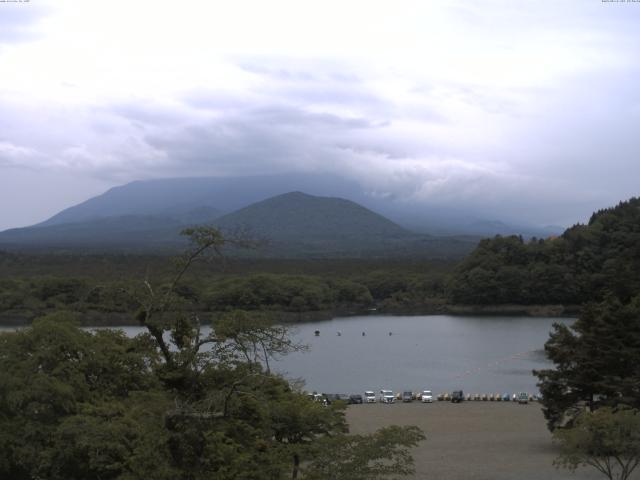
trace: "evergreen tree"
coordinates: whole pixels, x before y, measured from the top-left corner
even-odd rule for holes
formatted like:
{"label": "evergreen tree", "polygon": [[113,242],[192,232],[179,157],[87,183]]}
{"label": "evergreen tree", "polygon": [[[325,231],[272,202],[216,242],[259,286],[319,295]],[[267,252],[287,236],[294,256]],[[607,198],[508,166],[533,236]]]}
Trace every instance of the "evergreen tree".
{"label": "evergreen tree", "polygon": [[540,380],[539,386],[543,397],[544,412],[551,430],[573,419],[584,407],[593,408],[599,405],[615,406],[622,403],[640,409],[640,295],[625,304],[611,295],[603,302],[587,306],[579,319],[570,327],[558,324],[554,325],[554,331],[545,345],[547,357],[555,363],[555,368],[534,372]]}

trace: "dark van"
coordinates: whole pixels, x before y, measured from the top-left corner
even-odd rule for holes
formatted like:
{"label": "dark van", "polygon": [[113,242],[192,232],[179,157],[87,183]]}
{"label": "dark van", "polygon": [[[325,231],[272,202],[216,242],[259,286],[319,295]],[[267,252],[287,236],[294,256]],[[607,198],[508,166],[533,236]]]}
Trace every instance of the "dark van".
{"label": "dark van", "polygon": [[459,403],[463,401],[464,401],[464,394],[462,390],[460,390],[452,392],[451,398],[451,402],[454,403]]}

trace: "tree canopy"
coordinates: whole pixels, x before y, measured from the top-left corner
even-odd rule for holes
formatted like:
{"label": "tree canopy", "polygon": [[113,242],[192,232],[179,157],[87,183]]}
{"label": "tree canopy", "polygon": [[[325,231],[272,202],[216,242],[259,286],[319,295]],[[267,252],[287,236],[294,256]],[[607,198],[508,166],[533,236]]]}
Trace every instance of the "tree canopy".
{"label": "tree canopy", "polygon": [[557,323],[545,346],[547,357],[555,363],[555,368],[535,372],[540,380],[539,386],[543,397],[544,412],[551,429],[564,425],[586,407],[592,408],[599,405],[610,406],[624,404],[640,409],[640,296],[636,296],[629,303],[623,303],[612,295],[602,302],[588,305],[578,320],[570,327]]}
{"label": "tree canopy", "polygon": [[628,480],[640,463],[640,413],[636,410],[625,408],[613,409],[609,407],[604,407],[592,413],[584,412],[577,417],[574,426],[569,429],[560,429],[554,433],[554,439],[560,448],[560,454],[555,463],[559,466],[575,471],[579,465],[591,466],[611,480]]}
{"label": "tree canopy", "polygon": [[[147,478],[193,480],[216,478],[246,480],[294,478],[317,478],[328,470],[327,457],[340,459],[330,478],[380,478],[412,472],[413,461],[407,450],[425,437],[416,427],[394,427],[366,436],[349,436],[341,401],[327,407],[308,398],[295,386],[269,370],[269,359],[304,347],[291,343],[285,328],[253,314],[234,310],[219,318],[205,332],[188,296],[181,294],[180,285],[186,271],[209,251],[216,252],[230,241],[214,230],[198,229],[187,232],[194,246],[175,262],[175,275],[159,283],[147,278],[132,295],[138,304],[136,318],[148,331],[132,339],[114,330],[84,331],[77,326],[78,315],[63,312],[37,320],[30,328],[0,334],[0,477],[19,480],[37,478],[77,480],[90,478],[128,480]],[[358,469],[365,477],[351,476]]]}
{"label": "tree canopy", "polygon": [[636,274],[640,269],[640,198],[633,198],[612,208],[601,210],[593,214],[587,225],[576,225],[566,230],[560,237],[545,239],[532,239],[526,243],[520,236],[498,237],[481,241],[475,251],[464,259],[456,269],[449,284],[451,297],[455,303],[472,304],[561,304],[576,305],[595,300],[602,300],[608,293],[612,293],[622,300],[627,301],[640,290],[640,277]]}

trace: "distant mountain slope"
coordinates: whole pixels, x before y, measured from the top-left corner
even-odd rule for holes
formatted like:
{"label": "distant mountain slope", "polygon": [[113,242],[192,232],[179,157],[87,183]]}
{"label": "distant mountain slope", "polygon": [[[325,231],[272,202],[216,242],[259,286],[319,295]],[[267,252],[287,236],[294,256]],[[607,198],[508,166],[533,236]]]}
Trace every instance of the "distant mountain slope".
{"label": "distant mountain slope", "polygon": [[179,236],[179,232],[186,226],[182,223],[172,218],[140,215],[125,215],[121,216],[95,219],[72,223],[30,227],[8,230],[0,233],[0,248],[20,249],[57,250],[61,249],[98,250],[145,250],[152,251],[160,249],[173,248],[186,244]]}
{"label": "distant mountain slope", "polygon": [[318,197],[298,192],[292,192],[258,202],[216,219],[209,218],[216,212],[209,207],[189,211],[175,217],[154,215],[127,215],[98,217],[61,224],[54,223],[0,232],[0,248],[13,249],[108,251],[131,251],[146,252],[176,250],[185,247],[185,239],[178,234],[186,225],[203,223],[215,225],[230,234],[241,230],[261,239],[268,240],[260,250],[250,252],[232,251],[236,255],[287,257],[355,257],[374,256],[379,257],[412,256],[427,258],[460,257],[472,250],[475,242],[462,239],[431,237],[410,232],[378,214],[349,200],[331,197]]}
{"label": "distant mountain slope", "polygon": [[289,241],[299,239],[321,240],[334,239],[361,239],[365,237],[380,238],[400,238],[415,235],[382,216],[354,202],[340,198],[314,196],[299,192],[291,192],[256,203],[220,218],[215,223],[224,229],[246,226],[260,234],[279,241]]}
{"label": "distant mountain slope", "polygon": [[210,218],[226,214],[271,197],[293,191],[303,191],[312,195],[348,199],[374,211],[413,231],[435,235],[468,235],[491,236],[498,234],[521,234],[526,237],[531,236],[543,237],[562,232],[562,228],[549,229],[523,225],[512,225],[484,218],[484,211],[479,217],[477,212],[461,211],[454,208],[408,201],[383,192],[369,191],[357,182],[337,175],[310,173],[290,173],[258,176],[228,177],[175,178],[137,181],[113,188],[103,194],[66,209],[40,224],[44,226],[78,222],[99,218],[129,215],[145,215],[169,217],[182,221],[194,210],[205,209],[215,209],[218,213]]}
{"label": "distant mountain slope", "polygon": [[458,257],[468,253],[476,243],[452,238],[444,239],[416,234],[403,228],[384,217],[354,202],[340,198],[312,196],[301,192],[290,192],[254,204],[222,217],[214,223],[224,231],[245,231],[269,243],[260,249],[264,255],[293,257],[308,256],[331,256],[336,257],[381,256]]}
{"label": "distant mountain slope", "polygon": [[269,176],[177,178],[137,181],[113,188],[103,194],[66,209],[47,220],[39,225],[52,225],[77,222],[98,218],[128,215],[148,215],[178,217],[194,210],[212,208],[217,211],[218,215],[231,212],[255,202],[293,190],[302,190],[312,193],[320,193],[340,196],[338,192],[358,190],[357,184],[331,176],[302,174],[285,174]]}

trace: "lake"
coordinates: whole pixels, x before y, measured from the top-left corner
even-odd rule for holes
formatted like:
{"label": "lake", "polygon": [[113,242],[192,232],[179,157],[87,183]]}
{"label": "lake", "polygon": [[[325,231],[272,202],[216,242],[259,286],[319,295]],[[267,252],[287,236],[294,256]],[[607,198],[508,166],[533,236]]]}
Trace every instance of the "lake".
{"label": "lake", "polygon": [[[309,351],[292,354],[278,360],[272,367],[289,378],[305,378],[307,390],[329,393],[361,393],[367,390],[391,389],[395,391],[431,389],[434,393],[463,389],[466,393],[537,392],[536,379],[531,370],[551,366],[544,356],[543,347],[554,322],[571,323],[572,319],[560,318],[467,316],[433,315],[423,316],[367,315],[300,324],[292,327],[292,336],[296,341],[308,345]],[[142,331],[141,327],[123,327],[127,334],[134,335]],[[319,337],[314,335],[315,330],[321,331]]]}
{"label": "lake", "polygon": [[[306,379],[307,389],[328,393],[355,393],[370,390],[391,389],[395,391],[431,389],[434,393],[463,389],[466,393],[537,392],[536,379],[530,371],[551,366],[544,356],[543,348],[554,322],[571,323],[571,319],[524,317],[450,316],[446,315],[415,316],[370,315],[342,318],[296,326],[294,337],[309,346],[309,352],[293,354],[280,360],[276,368],[291,378],[300,377]],[[314,330],[320,330],[320,336],[314,336]]]}

